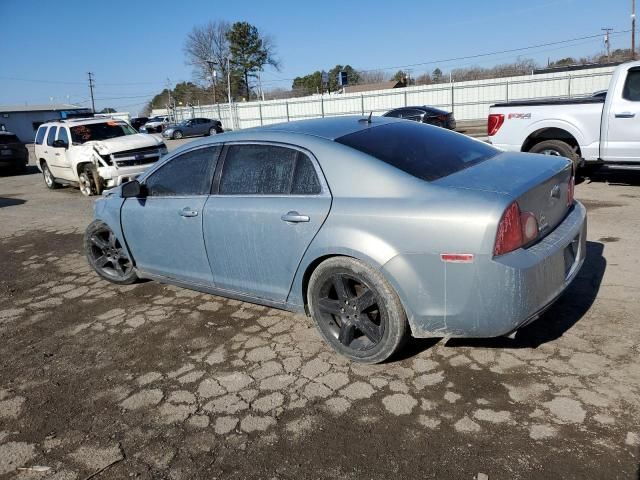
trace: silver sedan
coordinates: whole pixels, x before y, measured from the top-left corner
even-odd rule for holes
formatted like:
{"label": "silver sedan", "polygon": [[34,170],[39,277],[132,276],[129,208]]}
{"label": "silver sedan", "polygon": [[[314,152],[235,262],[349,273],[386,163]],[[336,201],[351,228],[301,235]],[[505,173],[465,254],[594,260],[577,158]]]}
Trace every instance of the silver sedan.
{"label": "silver sedan", "polygon": [[503,153],[491,146],[447,130],[410,121],[385,118],[342,117],[295,122],[239,131],[190,143],[162,159],[138,179],[109,191],[95,205],[95,221],[88,226],[84,240],[88,261],[100,276],[124,285],[145,278],[236,299],[309,314],[328,345],[354,361],[373,363],[388,359],[412,335],[416,337],[490,337],[510,334],[534,319],[563,292],[576,275],[585,258],[586,209],[573,199],[573,166],[565,158],[521,153]]}

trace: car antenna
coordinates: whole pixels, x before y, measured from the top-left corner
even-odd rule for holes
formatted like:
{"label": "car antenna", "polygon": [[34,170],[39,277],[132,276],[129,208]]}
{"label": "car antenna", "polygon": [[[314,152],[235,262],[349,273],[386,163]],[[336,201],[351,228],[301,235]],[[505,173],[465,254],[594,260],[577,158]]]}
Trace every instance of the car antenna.
{"label": "car antenna", "polygon": [[367,118],[363,118],[358,120],[360,122],[365,122],[369,124],[373,123],[372,122],[371,120],[372,116],[372,111],[370,111],[370,113],[368,117]]}

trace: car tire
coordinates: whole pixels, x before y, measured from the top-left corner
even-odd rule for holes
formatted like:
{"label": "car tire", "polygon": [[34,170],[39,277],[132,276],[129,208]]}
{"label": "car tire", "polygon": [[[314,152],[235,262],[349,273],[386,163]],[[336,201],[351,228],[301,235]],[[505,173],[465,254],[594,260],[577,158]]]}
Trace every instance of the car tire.
{"label": "car tire", "polygon": [[360,261],[349,257],[332,257],[319,265],[313,272],[308,283],[307,297],[310,314],[319,332],[326,342],[337,352],[355,362],[374,364],[385,361],[404,345],[410,335],[406,314],[398,296],[394,289],[379,271]]}
{"label": "car tire", "polygon": [[85,165],[79,173],[78,177],[80,190],[83,195],[88,197],[96,194],[97,191],[92,170],[89,165]]}
{"label": "car tire", "polygon": [[183,138],[183,135],[181,131],[175,131],[172,136],[172,137],[174,140],[178,140]]}
{"label": "car tire", "polygon": [[208,132],[208,135],[211,136],[216,135],[218,133],[216,128],[215,127],[211,127]]}
{"label": "car tire", "polygon": [[134,283],[139,280],[132,261],[121,243],[107,224],[99,220],[96,220],[87,227],[84,237],[84,244],[85,252],[89,265],[95,270],[98,275],[112,283],[122,285],[126,285]]}
{"label": "car tire", "polygon": [[572,161],[575,171],[578,168],[580,159],[573,147],[565,142],[560,140],[546,140],[533,145],[529,150],[530,153],[536,153],[564,157]]}
{"label": "car tire", "polygon": [[46,187],[50,189],[56,189],[60,187],[60,184],[56,181],[47,164],[44,160],[41,165],[43,175]]}

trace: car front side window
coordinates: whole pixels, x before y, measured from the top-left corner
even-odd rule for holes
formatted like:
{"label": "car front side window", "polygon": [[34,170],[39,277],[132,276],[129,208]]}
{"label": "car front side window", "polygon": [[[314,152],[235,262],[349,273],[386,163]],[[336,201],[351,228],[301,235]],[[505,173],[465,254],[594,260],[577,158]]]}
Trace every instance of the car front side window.
{"label": "car front side window", "polygon": [[64,141],[67,145],[69,144],[69,140],[66,128],[62,127],[59,129],[58,136],[58,140],[60,140]]}
{"label": "car front side window", "polygon": [[636,102],[640,101],[640,69],[636,68],[631,68],[633,69],[629,69],[625,83],[623,89],[623,98],[627,100]]}
{"label": "car front side window", "polygon": [[170,160],[149,176],[144,183],[148,197],[155,197],[197,196],[209,194],[213,175],[221,147],[213,146],[189,151],[179,155]]}

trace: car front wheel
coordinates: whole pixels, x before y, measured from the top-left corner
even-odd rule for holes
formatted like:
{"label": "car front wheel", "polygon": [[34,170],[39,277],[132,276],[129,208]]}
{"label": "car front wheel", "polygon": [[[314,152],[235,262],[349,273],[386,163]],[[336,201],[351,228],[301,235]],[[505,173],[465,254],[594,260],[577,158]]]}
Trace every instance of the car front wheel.
{"label": "car front wheel", "polygon": [[79,186],[81,193],[85,196],[89,196],[93,195],[97,192],[96,187],[91,169],[91,167],[87,166],[80,171],[78,178],[79,182]]}
{"label": "car front wheel", "polygon": [[87,259],[91,267],[103,278],[113,283],[124,285],[131,284],[137,281],[138,277],[136,273],[132,262],[123,246],[109,226],[102,221],[96,220],[87,227],[84,238],[84,246]]}
{"label": "car front wheel", "polygon": [[217,133],[217,131],[215,127],[211,127],[209,130],[209,134],[210,136],[218,134]]}
{"label": "car front wheel", "polygon": [[364,363],[378,363],[387,359],[401,348],[409,337],[409,330],[406,315],[399,298],[393,288],[379,271],[358,260],[347,257],[333,257],[321,263],[311,275],[308,288],[308,304],[311,315],[320,333],[327,343],[339,353],[354,361]]}
{"label": "car front wheel", "polygon": [[181,131],[175,131],[172,136],[174,140],[175,139],[182,139],[183,137],[183,135]]}

